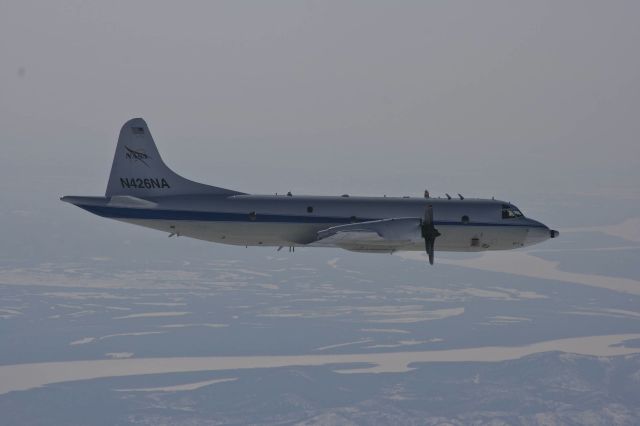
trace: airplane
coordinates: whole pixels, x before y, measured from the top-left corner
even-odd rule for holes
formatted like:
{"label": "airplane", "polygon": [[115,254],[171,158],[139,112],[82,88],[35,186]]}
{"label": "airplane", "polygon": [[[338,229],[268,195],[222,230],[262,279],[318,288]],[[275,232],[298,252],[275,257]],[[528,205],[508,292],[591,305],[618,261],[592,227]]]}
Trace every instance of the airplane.
{"label": "airplane", "polygon": [[489,250],[507,250],[533,245],[559,236],[559,232],[527,217],[513,204],[495,199],[470,199],[458,194],[458,198],[431,198],[426,190],[424,198],[394,197],[316,196],[285,194],[277,195],[254,195],[191,181],[176,174],[162,160],[146,123],[141,117],[126,122],[121,128],[105,196],[65,196],[60,199],[97,215],[166,232],[171,236],[184,236],[212,242],[246,246],[288,247],[291,252],[297,247],[336,247],[356,252],[377,253],[424,250],[428,255],[429,263],[433,265],[435,251],[475,252]]}

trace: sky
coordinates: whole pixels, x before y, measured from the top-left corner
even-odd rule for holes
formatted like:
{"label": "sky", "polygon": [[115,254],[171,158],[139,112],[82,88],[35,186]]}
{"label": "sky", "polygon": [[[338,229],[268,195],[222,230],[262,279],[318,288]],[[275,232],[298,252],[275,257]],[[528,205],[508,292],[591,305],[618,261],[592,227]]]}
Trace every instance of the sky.
{"label": "sky", "polygon": [[41,191],[48,203],[62,195],[100,195],[104,191],[119,128],[129,117],[144,117],[166,162],[179,173],[194,180],[251,193],[285,192],[326,194],[419,195],[427,187],[436,195],[448,192],[537,203],[546,193],[560,197],[576,193],[638,197],[640,112],[639,2],[632,1],[535,1],[463,1],[405,2],[353,1],[95,2],[73,1],[38,2],[6,0],[0,3],[0,197]]}

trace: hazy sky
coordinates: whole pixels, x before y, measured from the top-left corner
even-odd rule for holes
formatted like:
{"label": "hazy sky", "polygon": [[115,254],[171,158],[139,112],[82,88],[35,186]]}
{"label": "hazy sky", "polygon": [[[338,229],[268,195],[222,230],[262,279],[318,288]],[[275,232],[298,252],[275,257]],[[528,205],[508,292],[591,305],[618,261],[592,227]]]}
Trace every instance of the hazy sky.
{"label": "hazy sky", "polygon": [[100,195],[104,190],[119,128],[129,117],[145,117],[165,160],[177,172],[203,182],[250,192],[344,193],[418,195],[424,190],[516,199],[518,193],[638,192],[640,157],[640,24],[640,1],[487,1],[183,2],[132,1],[89,2],[77,1],[39,2],[3,0],[0,4],[0,176],[4,193],[47,187],[54,197],[65,194]]}

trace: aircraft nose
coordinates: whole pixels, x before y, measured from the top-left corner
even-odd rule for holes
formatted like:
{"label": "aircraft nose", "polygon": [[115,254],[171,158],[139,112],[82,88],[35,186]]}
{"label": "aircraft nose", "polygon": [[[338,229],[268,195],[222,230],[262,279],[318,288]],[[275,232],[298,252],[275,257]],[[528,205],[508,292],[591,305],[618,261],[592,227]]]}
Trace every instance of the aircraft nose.
{"label": "aircraft nose", "polygon": [[525,238],[524,245],[527,246],[539,243],[546,240],[550,237],[550,233],[548,228],[544,227],[532,227],[528,229],[527,234]]}
{"label": "aircraft nose", "polygon": [[542,242],[550,238],[555,238],[559,236],[559,231],[549,229],[547,226],[539,222],[530,219],[530,226],[528,229],[523,246],[528,246]]}

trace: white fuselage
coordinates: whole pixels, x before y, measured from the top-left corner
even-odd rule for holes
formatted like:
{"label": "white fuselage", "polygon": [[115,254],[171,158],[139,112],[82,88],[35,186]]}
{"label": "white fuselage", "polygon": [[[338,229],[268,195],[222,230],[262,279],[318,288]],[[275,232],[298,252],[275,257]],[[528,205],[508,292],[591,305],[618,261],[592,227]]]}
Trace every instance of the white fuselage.
{"label": "white fuselage", "polygon": [[[250,246],[333,246],[333,243],[317,242],[317,232],[334,226],[392,218],[421,218],[427,205],[432,205],[434,224],[441,234],[436,241],[436,251],[472,251],[513,249],[540,242],[550,237],[550,230],[541,223],[523,216],[503,218],[503,209],[508,203],[496,200],[470,199],[466,200],[431,198],[287,196],[239,195],[227,196],[205,195],[188,195],[147,198],[143,199],[123,196],[115,197],[66,197],[68,201],[98,215],[175,234],[219,243]],[[399,250],[424,250],[424,239],[417,233],[401,246],[387,246],[384,241],[340,248],[370,252],[391,252]]]}

